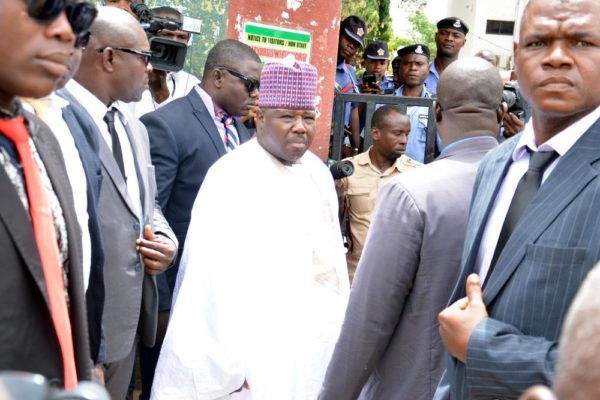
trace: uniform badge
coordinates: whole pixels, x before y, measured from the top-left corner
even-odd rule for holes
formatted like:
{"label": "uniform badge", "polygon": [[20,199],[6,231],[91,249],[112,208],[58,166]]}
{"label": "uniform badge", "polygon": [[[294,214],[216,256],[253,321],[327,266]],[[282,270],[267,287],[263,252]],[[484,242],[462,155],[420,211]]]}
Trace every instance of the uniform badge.
{"label": "uniform badge", "polygon": [[460,20],[457,19],[454,23],[453,26],[455,28],[461,28],[461,24]]}
{"label": "uniform badge", "polygon": [[385,54],[385,50],[381,48],[380,47],[377,51],[377,54],[380,56],[384,56]]}
{"label": "uniform badge", "polygon": [[421,46],[422,45],[418,45],[414,52],[417,54],[423,54],[424,52]]}
{"label": "uniform badge", "polygon": [[364,34],[364,32],[363,28],[359,28],[357,29],[357,33],[361,38]]}

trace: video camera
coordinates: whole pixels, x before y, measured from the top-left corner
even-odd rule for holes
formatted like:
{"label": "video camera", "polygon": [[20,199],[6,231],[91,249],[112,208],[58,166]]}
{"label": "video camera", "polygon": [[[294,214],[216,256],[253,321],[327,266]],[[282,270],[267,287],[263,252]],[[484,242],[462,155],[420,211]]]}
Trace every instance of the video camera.
{"label": "video camera", "polygon": [[350,160],[346,160],[336,161],[332,159],[327,159],[325,162],[326,166],[328,167],[333,178],[335,180],[341,179],[350,176],[354,173],[354,164]]}
{"label": "video camera", "polygon": [[528,105],[520,93],[518,81],[509,81],[504,85],[503,90],[502,101],[507,103],[508,108],[508,112],[513,112],[519,119],[525,120],[525,116]]}
{"label": "video camera", "polygon": [[150,61],[154,69],[165,71],[179,71],[184,67],[187,50],[187,45],[174,40],[158,36],[158,32],[164,30],[171,30],[169,31],[181,30],[190,33],[200,33],[201,21],[190,17],[182,16],[182,21],[178,22],[171,19],[156,17],[152,11],[143,3],[137,3],[136,0],[132,0],[130,4],[131,9],[137,17],[149,37],[150,49],[152,55]]}

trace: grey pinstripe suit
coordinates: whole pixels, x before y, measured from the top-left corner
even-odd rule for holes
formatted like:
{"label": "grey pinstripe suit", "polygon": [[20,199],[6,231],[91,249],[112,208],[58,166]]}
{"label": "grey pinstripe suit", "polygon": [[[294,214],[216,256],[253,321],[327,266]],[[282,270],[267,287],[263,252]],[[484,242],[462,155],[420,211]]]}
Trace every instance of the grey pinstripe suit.
{"label": "grey pinstripe suit", "polygon": [[[600,119],[591,127],[561,159],[525,211],[502,253],[484,291],[484,298],[490,317],[477,326],[469,341],[466,365],[451,358],[434,399],[447,399],[451,391],[451,400],[468,399],[517,398],[521,392],[536,383],[551,384],[558,353],[558,338],[567,309],[586,274],[600,257],[600,180],[598,176],[600,168]],[[512,152],[519,137],[507,141],[486,156],[478,172],[464,247],[462,272],[450,302],[465,296],[464,283],[468,274],[473,272],[477,253],[485,225],[499,188],[511,162]]]}

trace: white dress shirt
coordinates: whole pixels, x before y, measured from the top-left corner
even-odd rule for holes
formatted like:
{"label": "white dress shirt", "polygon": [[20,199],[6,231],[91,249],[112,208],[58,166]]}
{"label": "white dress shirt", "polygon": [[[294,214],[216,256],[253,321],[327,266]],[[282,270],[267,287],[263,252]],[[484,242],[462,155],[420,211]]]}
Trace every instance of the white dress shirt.
{"label": "white dress shirt", "polygon": [[[91,242],[88,223],[89,217],[87,210],[87,182],[84,168],[79,153],[72,135],[68,126],[63,118],[62,109],[68,106],[69,102],[54,93],[40,100],[47,101],[48,108],[44,110],[44,115],[38,115],[38,117],[43,118],[56,138],[62,153],[65,164],[68,179],[72,190],[74,206],[77,220],[82,234],[82,258],[84,289],[87,290],[89,283],[89,278],[91,266]],[[24,100],[23,107],[32,113],[37,114],[35,108],[29,104],[28,100]]]}
{"label": "white dress shirt", "polygon": [[[141,221],[141,208],[140,189],[135,164],[133,150],[126,131],[127,122],[121,112],[115,112],[115,126],[121,147],[122,152],[126,178],[127,191],[136,212]],[[109,108],[104,105],[99,99],[72,78],[66,85],[67,90],[73,95],[86,110],[99,128],[101,135],[99,139],[104,141],[112,152],[112,140],[106,123],[103,119]],[[117,103],[110,106],[118,109],[123,106]]]}
{"label": "white dress shirt", "polygon": [[532,122],[527,124],[512,154],[513,161],[502,183],[487,221],[477,256],[475,270],[479,272],[480,279],[484,282],[488,273],[498,239],[511,202],[519,182],[528,169],[530,156],[527,148],[533,151],[556,151],[559,156],[545,169],[542,180],[542,185],[564,155],[594,123],[600,116],[600,106],[593,111],[554,136],[546,142],[538,146],[536,145]]}

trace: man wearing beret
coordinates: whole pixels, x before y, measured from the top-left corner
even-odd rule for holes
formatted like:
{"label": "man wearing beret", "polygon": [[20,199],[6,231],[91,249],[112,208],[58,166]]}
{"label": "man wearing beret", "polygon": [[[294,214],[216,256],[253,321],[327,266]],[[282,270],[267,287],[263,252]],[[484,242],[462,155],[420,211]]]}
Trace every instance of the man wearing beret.
{"label": "man wearing beret", "polygon": [[437,83],[442,73],[450,64],[458,59],[459,53],[466,41],[466,35],[469,29],[465,23],[460,18],[454,17],[449,17],[441,20],[437,23],[438,30],[435,36],[435,40],[437,49],[436,57],[430,65],[429,73],[425,82],[425,86],[430,93],[434,95],[437,93]]}
{"label": "man wearing beret", "polygon": [[[361,92],[368,94],[392,94],[394,90],[394,81],[392,77],[386,75],[389,64],[389,52],[387,42],[380,40],[375,40],[368,44],[364,51],[363,60],[363,65],[365,69],[363,77],[359,82]],[[374,77],[374,81],[369,79],[366,83],[364,77]]]}
{"label": "man wearing beret", "polygon": [[171,318],[156,371],[152,399],[281,399],[316,400],[343,319],[349,288],[338,216],[337,199],[331,175],[321,160],[307,150],[315,134],[316,116],[315,105],[318,75],[315,66],[289,58],[281,62],[267,63],[262,70],[256,137],[220,159],[209,170],[195,202],[175,292]]}
{"label": "man wearing beret", "polygon": [[[355,58],[359,48],[363,47],[367,31],[365,22],[357,16],[349,16],[341,22],[338,49],[336,74],[334,94],[343,93],[360,93],[359,88],[354,69],[350,63]],[[360,146],[360,132],[359,115],[357,104],[353,103],[346,103],[344,109],[344,128],[350,131],[350,144],[353,154],[357,154]]]}
{"label": "man wearing beret", "polygon": [[[429,98],[433,97],[427,89],[424,84],[428,71],[430,52],[429,48],[423,44],[412,44],[397,51],[400,58],[400,74],[401,78],[404,83],[394,92],[395,96],[403,96]],[[412,159],[420,162],[424,162],[428,117],[428,111],[427,107],[416,106],[408,107],[407,112],[411,122],[411,131],[406,149],[406,155]],[[437,149],[441,149],[441,140],[438,134],[436,143]]]}

